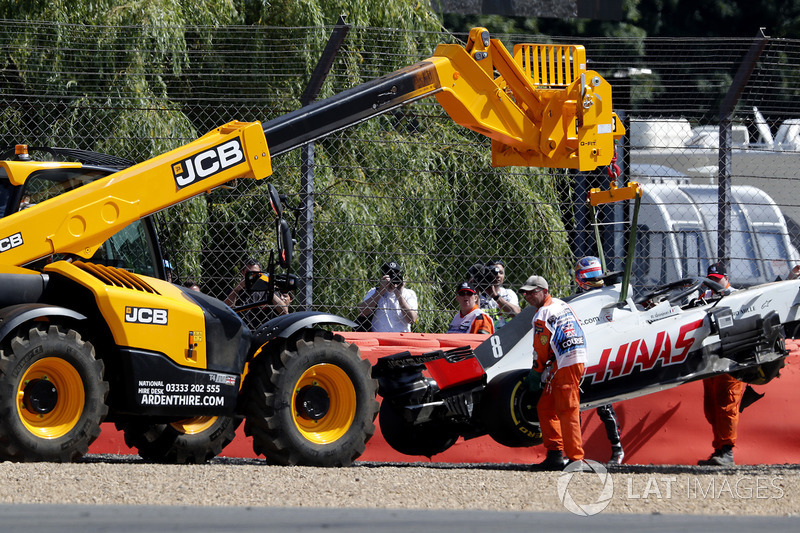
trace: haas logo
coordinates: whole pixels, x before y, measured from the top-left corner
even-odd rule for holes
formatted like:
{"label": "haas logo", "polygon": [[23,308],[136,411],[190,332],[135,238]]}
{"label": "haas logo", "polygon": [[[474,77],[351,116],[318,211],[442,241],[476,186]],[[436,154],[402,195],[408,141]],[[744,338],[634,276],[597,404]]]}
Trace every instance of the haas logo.
{"label": "haas logo", "polygon": [[4,238],[0,239],[0,253],[4,252],[16,247],[20,246],[24,243],[20,232],[14,234]]}
{"label": "haas logo", "polygon": [[599,362],[585,369],[585,376],[592,379],[591,383],[597,383],[629,375],[636,369],[643,372],[678,364],[682,364],[686,361],[690,351],[700,336],[703,319],[681,325],[677,332],[664,330],[657,332],[655,336],[649,335],[631,341],[618,346],[603,349]]}
{"label": "haas logo", "polygon": [[128,306],[125,310],[125,322],[132,323],[147,324],[164,325],[168,325],[168,313],[167,309],[135,307]]}
{"label": "haas logo", "polygon": [[242,163],[245,159],[239,138],[235,138],[185,159],[172,165],[174,179],[179,189],[206,178],[237,164]]}

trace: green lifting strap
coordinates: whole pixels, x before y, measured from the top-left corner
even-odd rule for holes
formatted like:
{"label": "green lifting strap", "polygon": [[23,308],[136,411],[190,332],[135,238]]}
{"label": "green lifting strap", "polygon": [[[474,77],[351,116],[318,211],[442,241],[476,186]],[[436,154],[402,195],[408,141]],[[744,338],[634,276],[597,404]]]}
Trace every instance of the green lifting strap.
{"label": "green lifting strap", "polygon": [[636,244],[638,224],[638,217],[642,194],[636,194],[634,204],[634,210],[631,222],[627,254],[625,265],[622,285],[620,295],[620,302],[624,302],[627,298],[627,294],[632,272],[632,266],[634,258]]}
{"label": "green lifting strap", "polygon": [[601,238],[599,226],[597,223],[596,214],[596,207],[589,202],[589,206],[590,220],[591,224],[594,228],[595,237],[596,241],[598,256],[600,260],[603,274],[606,272],[606,263],[604,255],[604,251]]}

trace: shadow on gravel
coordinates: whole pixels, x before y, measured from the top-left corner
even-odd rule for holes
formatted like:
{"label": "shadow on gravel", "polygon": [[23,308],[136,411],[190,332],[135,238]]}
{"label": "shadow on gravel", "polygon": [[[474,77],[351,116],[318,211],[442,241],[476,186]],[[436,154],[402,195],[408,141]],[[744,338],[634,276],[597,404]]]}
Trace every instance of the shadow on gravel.
{"label": "shadow on gravel", "polygon": [[[770,472],[800,472],[800,464],[766,465],[745,465],[729,467],[717,466],[673,465],[659,465],[610,464],[604,465],[609,473],[634,473],[699,474],[762,474]],[[357,462],[355,466],[375,468],[391,467],[435,469],[465,469],[530,472],[543,471],[536,465],[514,464],[477,463],[463,464],[437,463],[395,463]]]}
{"label": "shadow on gravel", "polygon": [[[786,472],[800,472],[800,464],[764,465],[741,465],[732,467],[683,465],[664,465],[610,464],[605,466],[609,473],[631,473],[698,474],[758,474]],[[485,470],[530,472],[543,471],[535,465],[504,463],[460,463],[400,462],[357,462],[352,467],[371,468],[385,468],[434,469],[447,470]],[[137,455],[90,454],[83,457],[79,463],[145,464],[147,463]],[[210,461],[210,465],[241,465],[268,466],[267,461],[263,459],[218,457]]]}

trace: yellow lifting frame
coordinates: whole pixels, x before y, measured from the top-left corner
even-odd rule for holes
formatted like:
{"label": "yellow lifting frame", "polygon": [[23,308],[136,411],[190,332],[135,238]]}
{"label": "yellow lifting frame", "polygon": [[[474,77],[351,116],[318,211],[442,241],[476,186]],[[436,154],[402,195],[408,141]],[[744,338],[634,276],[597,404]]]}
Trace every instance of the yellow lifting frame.
{"label": "yellow lifting frame", "polygon": [[637,182],[628,182],[624,187],[619,187],[613,182],[611,182],[609,189],[605,191],[598,188],[593,188],[589,191],[588,202],[593,206],[597,206],[603,204],[613,203],[625,200],[631,200],[641,196],[642,192],[641,185]]}
{"label": "yellow lifting frame", "polygon": [[611,107],[611,87],[598,73],[586,70],[585,50],[579,46],[517,44],[513,57],[498,39],[489,39],[486,28],[472,28],[465,48],[458,45],[439,45],[429,61],[434,64],[442,90],[436,93],[437,100],[456,123],[492,138],[492,162],[494,166],[527,166],[576,169],[586,171],[610,164],[614,154],[614,141],[625,134],[624,128]]}

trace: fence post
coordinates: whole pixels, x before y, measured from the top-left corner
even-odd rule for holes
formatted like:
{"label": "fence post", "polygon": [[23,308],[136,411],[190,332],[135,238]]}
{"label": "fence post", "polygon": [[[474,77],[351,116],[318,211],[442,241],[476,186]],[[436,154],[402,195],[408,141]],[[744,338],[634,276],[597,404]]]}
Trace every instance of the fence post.
{"label": "fence post", "polygon": [[[623,267],[625,263],[624,259],[626,254],[625,247],[626,223],[629,218],[629,209],[621,203],[616,203],[613,208],[614,216],[613,220],[615,223],[613,231],[614,238],[613,239],[614,245],[612,251],[614,258],[610,270],[618,270]],[[617,159],[621,172],[617,179],[617,185],[621,187],[625,186],[626,182],[631,180],[630,169],[630,140],[629,135],[625,135],[616,145],[617,155]],[[630,131],[630,122],[628,116],[628,109],[630,109],[630,89],[627,90],[628,94],[627,105],[624,109],[617,109],[618,117],[626,129],[626,131]]]}
{"label": "fence post", "polygon": [[768,41],[768,37],[763,34],[764,28],[760,28],[751,46],[743,60],[720,107],[719,120],[718,194],[718,240],[717,259],[724,262],[730,268],[731,236],[730,226],[731,204],[731,173],[732,151],[731,135],[732,131],[732,115],[735,107]]}
{"label": "fence post", "polygon": [[[617,163],[621,171],[617,179],[616,185],[622,187],[627,182],[633,179],[630,170],[630,116],[633,115],[632,88],[634,77],[652,73],[649,69],[630,68],[618,70],[613,73],[614,82],[613,86],[614,104],[618,117],[628,134],[624,136],[616,143]],[[607,270],[621,270],[625,264],[627,227],[630,227],[630,210],[620,203],[615,203],[612,208],[613,216],[611,221],[613,224],[611,245],[608,249],[607,260],[611,259],[610,264],[606,265]]]}
{"label": "fence post", "polygon": [[[301,189],[300,193],[301,207],[299,234],[300,249],[299,260],[299,283],[298,292],[303,295],[299,298],[299,303],[307,310],[311,310],[313,303],[313,257],[314,193],[314,176],[315,156],[314,143],[311,142],[301,148]],[[315,100],[338,52],[351,26],[345,23],[344,16],[340,16],[318,63],[301,98],[301,106],[307,106]]]}

